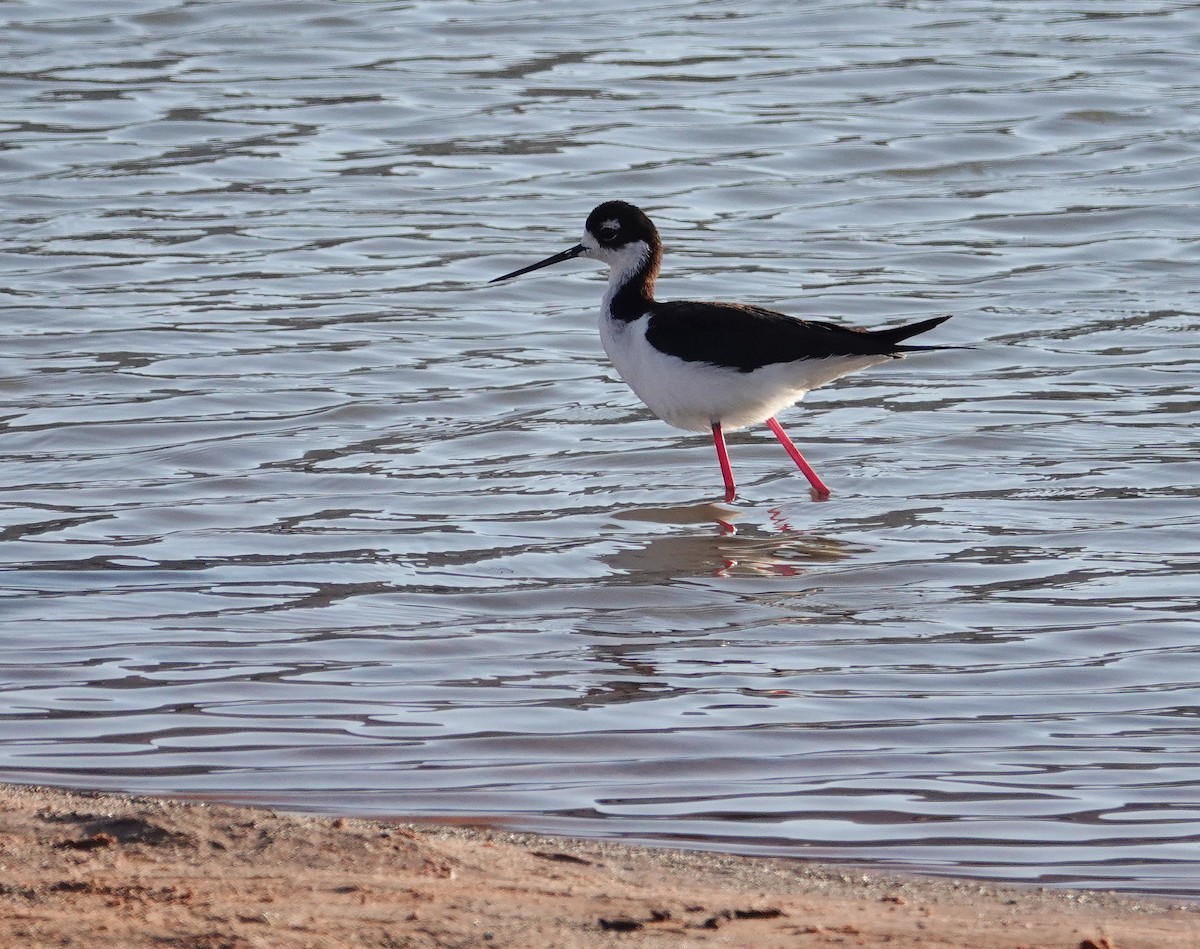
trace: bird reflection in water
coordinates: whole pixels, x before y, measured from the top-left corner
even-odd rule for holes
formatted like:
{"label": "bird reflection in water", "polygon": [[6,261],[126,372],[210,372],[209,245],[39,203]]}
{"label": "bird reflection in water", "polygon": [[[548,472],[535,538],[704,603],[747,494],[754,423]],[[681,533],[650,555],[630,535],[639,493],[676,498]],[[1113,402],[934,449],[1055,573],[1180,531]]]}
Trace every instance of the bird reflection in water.
{"label": "bird reflection in water", "polygon": [[639,508],[616,513],[617,519],[669,525],[693,525],[711,523],[716,527],[716,535],[695,533],[647,537],[641,546],[618,551],[604,560],[615,568],[647,578],[657,576],[668,579],[684,576],[798,576],[810,565],[840,561],[869,550],[862,545],[792,529],[785,511],[777,507],[766,510],[769,527],[745,522],[748,512],[716,503],[706,502],[684,506]]}

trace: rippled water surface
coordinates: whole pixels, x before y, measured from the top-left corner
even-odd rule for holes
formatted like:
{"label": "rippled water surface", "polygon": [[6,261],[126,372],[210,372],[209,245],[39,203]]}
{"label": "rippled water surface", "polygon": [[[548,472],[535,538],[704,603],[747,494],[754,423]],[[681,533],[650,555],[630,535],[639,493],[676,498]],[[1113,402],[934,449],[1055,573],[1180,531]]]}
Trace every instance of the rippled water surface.
{"label": "rippled water surface", "polygon": [[[1197,527],[1197,196],[1200,192],[1200,10],[1191,2],[872,2],[461,0],[383,3],[130,1],[112,15],[94,3],[32,0],[2,7],[0,350],[0,776],[12,780],[224,797],[340,813],[498,819],[516,827],[1136,890],[1200,894],[1200,531]],[[604,277],[585,261],[489,288],[485,280],[575,243],[590,207],[615,196],[646,206],[668,243],[661,297],[727,297],[872,327],[953,312],[928,341],[974,346],[888,364],[816,392],[783,420],[835,493],[819,504],[765,429],[729,439],[744,497],[724,506],[711,444],[653,419],[607,366],[594,327]]]}

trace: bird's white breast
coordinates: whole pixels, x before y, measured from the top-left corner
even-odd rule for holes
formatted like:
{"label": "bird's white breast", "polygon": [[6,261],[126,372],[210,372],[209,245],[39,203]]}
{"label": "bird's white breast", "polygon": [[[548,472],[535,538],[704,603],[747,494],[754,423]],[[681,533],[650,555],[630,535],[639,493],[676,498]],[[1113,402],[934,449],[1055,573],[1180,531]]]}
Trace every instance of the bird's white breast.
{"label": "bird's white breast", "polygon": [[658,351],[645,339],[649,314],[629,322],[614,319],[609,312],[607,297],[600,318],[600,336],[605,350],[620,376],[657,417],[676,427],[690,431],[707,432],[715,420],[727,431],[759,423],[802,399],[809,390],[851,372],[885,361],[890,357],[879,355],[809,359],[773,364],[748,372],[679,358]]}

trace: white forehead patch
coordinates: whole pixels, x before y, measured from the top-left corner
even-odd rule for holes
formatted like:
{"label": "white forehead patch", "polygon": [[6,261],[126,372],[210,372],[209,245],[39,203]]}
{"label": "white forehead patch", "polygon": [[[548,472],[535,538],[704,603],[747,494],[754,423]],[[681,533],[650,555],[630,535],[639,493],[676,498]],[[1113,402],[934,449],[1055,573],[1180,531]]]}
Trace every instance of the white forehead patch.
{"label": "white forehead patch", "polygon": [[619,219],[609,219],[604,221],[600,228],[604,229],[619,230]]}

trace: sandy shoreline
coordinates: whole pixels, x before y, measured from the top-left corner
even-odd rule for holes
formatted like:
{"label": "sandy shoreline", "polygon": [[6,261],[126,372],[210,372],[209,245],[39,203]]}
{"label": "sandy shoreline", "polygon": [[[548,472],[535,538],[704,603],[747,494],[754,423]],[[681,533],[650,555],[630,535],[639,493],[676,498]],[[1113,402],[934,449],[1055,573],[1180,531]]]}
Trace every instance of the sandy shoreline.
{"label": "sandy shoreline", "polygon": [[257,947],[521,947],[695,946],[792,947],[862,946],[1012,949],[1167,949],[1200,946],[1200,904],[1077,891],[1050,891],[973,882],[893,876],[789,860],[739,857],[464,828],[415,826],[368,820],[300,816],[262,809],[0,784],[0,946],[179,947],[206,949]]}

